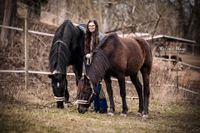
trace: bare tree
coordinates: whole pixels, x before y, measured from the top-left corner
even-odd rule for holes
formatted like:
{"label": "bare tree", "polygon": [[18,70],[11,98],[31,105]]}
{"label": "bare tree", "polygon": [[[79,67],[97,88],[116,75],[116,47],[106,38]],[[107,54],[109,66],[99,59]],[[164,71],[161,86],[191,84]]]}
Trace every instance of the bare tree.
{"label": "bare tree", "polygon": [[[4,12],[3,23],[1,24],[5,25],[10,26],[14,25],[16,18],[16,0],[5,0]],[[12,40],[13,37],[14,31],[8,29],[2,28],[1,33],[1,46],[0,46],[1,48],[5,48],[8,47],[9,41],[11,44]]]}

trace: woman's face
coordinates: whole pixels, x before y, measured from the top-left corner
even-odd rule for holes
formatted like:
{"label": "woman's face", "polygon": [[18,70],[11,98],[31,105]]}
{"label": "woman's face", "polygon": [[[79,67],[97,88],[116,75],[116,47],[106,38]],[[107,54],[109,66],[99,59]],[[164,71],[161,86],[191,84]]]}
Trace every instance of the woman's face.
{"label": "woman's face", "polygon": [[94,22],[91,22],[88,24],[88,28],[90,32],[94,32],[96,28],[96,26]]}

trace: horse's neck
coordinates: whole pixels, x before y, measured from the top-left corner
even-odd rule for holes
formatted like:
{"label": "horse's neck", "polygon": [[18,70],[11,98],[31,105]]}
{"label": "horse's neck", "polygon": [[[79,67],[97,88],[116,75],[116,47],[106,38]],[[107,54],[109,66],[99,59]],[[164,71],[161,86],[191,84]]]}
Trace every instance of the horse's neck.
{"label": "horse's neck", "polygon": [[60,64],[57,64],[56,68],[54,69],[57,71],[61,73],[66,73],[66,68],[67,66],[62,68]]}

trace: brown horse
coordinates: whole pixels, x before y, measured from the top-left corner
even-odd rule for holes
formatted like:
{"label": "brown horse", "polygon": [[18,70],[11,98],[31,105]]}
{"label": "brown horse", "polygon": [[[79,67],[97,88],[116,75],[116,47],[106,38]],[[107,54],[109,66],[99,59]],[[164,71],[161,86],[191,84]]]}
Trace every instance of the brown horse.
{"label": "brown horse", "polygon": [[[110,103],[110,112],[114,114],[115,108],[113,97],[113,91],[111,85],[111,76],[112,76],[118,79],[119,86],[120,90],[120,94],[122,99],[122,113],[127,114],[128,109],[126,101],[125,77],[126,76],[130,76],[132,82],[135,86],[139,97],[139,108],[138,112],[142,114],[143,116],[147,116],[148,114],[149,98],[150,94],[149,79],[152,66],[152,53],[151,49],[149,45],[146,41],[141,38],[136,38],[132,39],[128,38],[122,38],[117,35],[112,33],[103,39],[93,54],[92,63],[88,69],[87,74],[84,78],[79,81],[77,97],[78,105],[78,111],[82,113],[86,112],[92,100],[93,95],[95,95],[95,90],[91,87],[90,82],[94,87],[97,82],[104,78],[107,88],[107,92],[109,97]],[[141,71],[143,78],[143,90],[141,84],[137,76],[139,71]]]}

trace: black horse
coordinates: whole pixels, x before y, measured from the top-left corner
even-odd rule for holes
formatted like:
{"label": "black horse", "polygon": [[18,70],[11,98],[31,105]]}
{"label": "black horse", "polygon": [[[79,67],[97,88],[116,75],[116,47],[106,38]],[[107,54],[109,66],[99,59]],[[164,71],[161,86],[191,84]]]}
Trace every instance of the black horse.
{"label": "black horse", "polygon": [[[104,78],[107,88],[110,104],[110,111],[113,115],[115,108],[113,97],[113,92],[111,84],[111,75],[117,78],[119,83],[120,93],[122,100],[122,114],[127,114],[128,109],[126,101],[125,77],[126,76],[130,76],[132,82],[135,86],[139,97],[139,108],[138,112],[144,116],[144,117],[148,115],[149,98],[150,92],[149,82],[149,78],[152,66],[152,54],[151,49],[147,42],[141,38],[136,38],[132,39],[128,38],[121,38],[115,34],[110,34],[102,40],[97,48],[93,54],[92,62],[89,68],[88,67],[88,72],[86,76],[85,76],[79,81],[78,88],[77,96],[78,110],[81,114],[87,111],[87,109],[93,100],[95,93],[95,89],[91,86],[96,86],[96,83],[102,79],[100,78]],[[141,84],[137,76],[139,71],[141,71],[143,78],[143,90]]]}
{"label": "black horse", "polygon": [[69,95],[67,85],[67,81],[66,76],[67,66],[72,65],[73,67],[73,72],[75,73],[76,79],[76,84],[78,84],[78,80],[81,78],[82,74],[83,55],[84,41],[84,34],[83,27],[81,28],[78,26],[74,26],[70,20],[67,20],[63,22],[63,24],[56,30],[55,34],[50,52],[49,59],[49,65],[51,74],[47,76],[52,79],[52,86],[55,99],[57,103],[57,108],[64,108],[64,106],[63,101],[68,102],[69,98]]}

